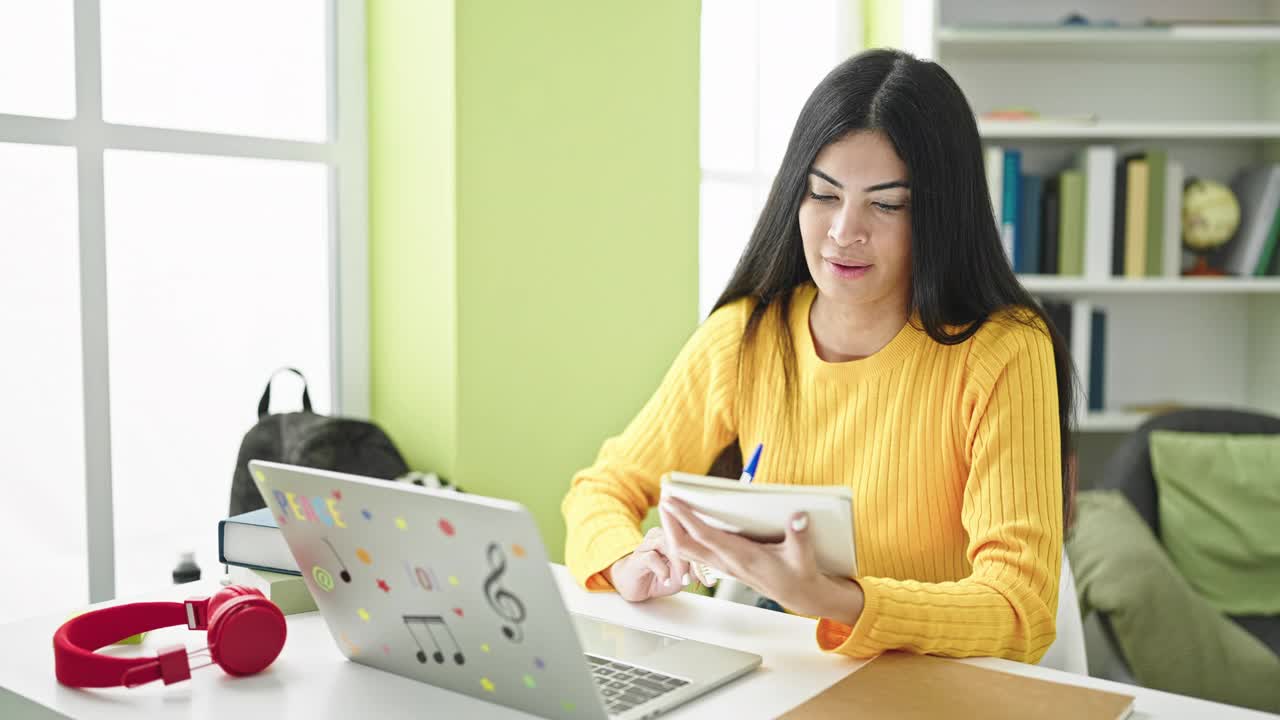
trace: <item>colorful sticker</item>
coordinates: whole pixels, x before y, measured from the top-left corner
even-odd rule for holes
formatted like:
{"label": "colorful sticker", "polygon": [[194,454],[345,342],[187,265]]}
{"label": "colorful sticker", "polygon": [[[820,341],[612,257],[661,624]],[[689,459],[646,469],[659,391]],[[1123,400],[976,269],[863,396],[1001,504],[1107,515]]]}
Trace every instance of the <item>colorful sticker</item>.
{"label": "colorful sticker", "polygon": [[450,575],[448,579],[450,585],[454,586],[458,586],[460,583],[459,579],[455,576]]}
{"label": "colorful sticker", "polygon": [[520,558],[524,558],[526,555],[526,551],[521,545],[517,544],[512,544],[512,552],[515,557]]}
{"label": "colorful sticker", "polygon": [[493,683],[486,677],[481,677],[481,685],[485,691],[490,692],[495,692],[495,687]]}
{"label": "colorful sticker", "polygon": [[334,581],[329,572],[320,566],[317,565],[312,568],[312,576],[318,587],[327,592],[331,592],[334,588]]}
{"label": "colorful sticker", "polygon": [[395,524],[398,529],[403,531],[407,530],[407,521],[401,516],[399,516],[394,519]]}
{"label": "colorful sticker", "polygon": [[537,669],[541,670],[545,668],[545,662],[540,658],[535,658],[535,665]]}
{"label": "colorful sticker", "polygon": [[372,519],[372,513],[367,509],[362,509],[361,513],[364,519],[368,521]]}
{"label": "colorful sticker", "polygon": [[346,645],[351,655],[358,655],[360,652],[360,647],[350,640],[350,638],[344,633],[340,633],[340,637],[344,645]]}
{"label": "colorful sticker", "polygon": [[524,683],[526,687],[531,689],[536,688],[536,683],[534,679],[531,675],[525,674],[523,677]]}
{"label": "colorful sticker", "polygon": [[441,519],[438,524],[439,528],[446,536],[451,537],[455,535],[456,531],[453,525],[446,519]]}
{"label": "colorful sticker", "polygon": [[342,569],[339,574],[342,580],[346,583],[351,583],[351,576],[345,564],[331,542],[326,538],[322,538],[322,540],[329,548]]}
{"label": "colorful sticker", "polygon": [[428,656],[419,636],[415,631],[415,627],[425,631],[434,649],[431,656],[436,663],[443,664],[445,660],[445,652],[435,631],[442,629],[447,636],[451,645],[455,652],[453,657],[456,664],[462,666],[465,662],[465,658],[455,638],[443,617],[436,615],[403,615],[402,619],[409,634],[420,650],[415,654],[420,663],[425,664]]}
{"label": "colorful sticker", "polygon": [[384,644],[382,646],[382,650],[385,656],[389,656],[390,654],[390,649],[388,645]]}
{"label": "colorful sticker", "polygon": [[507,623],[501,626],[503,635],[514,642],[522,642],[523,634],[521,625],[527,617],[526,609],[519,597],[501,584],[501,579],[506,570],[506,559],[499,543],[491,543],[487,550],[487,555],[492,571],[484,581],[483,588],[486,599],[493,610]]}
{"label": "colorful sticker", "polygon": [[462,618],[464,613],[463,609],[459,607],[454,607],[453,610],[454,614],[461,618],[461,616]]}
{"label": "colorful sticker", "polygon": [[361,620],[365,622],[370,622],[370,615],[365,608],[358,608],[357,613]]}
{"label": "colorful sticker", "polygon": [[372,559],[370,553],[366,549],[362,548],[358,548],[356,551],[356,555],[359,560],[364,564],[368,565],[372,563]]}
{"label": "colorful sticker", "polygon": [[265,474],[259,469],[254,470],[254,476],[261,484],[266,482]]}
{"label": "colorful sticker", "polygon": [[390,593],[390,587],[388,583],[384,580],[379,578],[376,582],[379,589],[386,593]]}
{"label": "colorful sticker", "polygon": [[490,646],[486,643],[480,646],[481,651],[485,653],[490,653]]}
{"label": "colorful sticker", "polygon": [[338,501],[342,501],[342,492],[338,489],[334,489],[331,494],[334,499]]}

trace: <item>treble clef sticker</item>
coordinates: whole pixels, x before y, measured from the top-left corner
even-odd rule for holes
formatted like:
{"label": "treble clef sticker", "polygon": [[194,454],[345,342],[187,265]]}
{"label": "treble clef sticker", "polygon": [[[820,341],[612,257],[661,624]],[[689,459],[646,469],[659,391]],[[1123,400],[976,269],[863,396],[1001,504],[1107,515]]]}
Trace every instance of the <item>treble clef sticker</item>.
{"label": "treble clef sticker", "polygon": [[523,634],[521,625],[527,617],[526,610],[523,603],[516,595],[501,584],[501,577],[506,571],[506,558],[499,544],[491,542],[486,551],[489,564],[492,570],[485,580],[483,587],[486,598],[492,609],[508,623],[502,626],[502,634],[515,643],[522,642]]}

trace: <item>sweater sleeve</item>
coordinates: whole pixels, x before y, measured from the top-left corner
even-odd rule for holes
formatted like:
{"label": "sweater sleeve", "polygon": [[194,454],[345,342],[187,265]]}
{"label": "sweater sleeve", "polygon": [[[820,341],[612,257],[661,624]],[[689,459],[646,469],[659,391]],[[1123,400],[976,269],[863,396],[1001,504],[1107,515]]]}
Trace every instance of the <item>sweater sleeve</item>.
{"label": "sweater sleeve", "polygon": [[622,433],[605,441],[594,464],[576,474],[561,507],[567,528],[565,561],[576,582],[590,590],[612,590],[599,573],[641,543],[640,523],[659,498],[661,476],[670,471],[705,473],[718,454],[737,436],[735,402],[739,349],[748,308],[746,299],[719,308],[695,331],[666,374],[659,388]]}
{"label": "sweater sleeve", "polygon": [[853,627],[825,618],[819,620],[816,637],[822,649],[864,658],[892,649],[949,656],[997,656],[1030,663],[1040,659],[1054,640],[1059,576],[1061,566],[1063,509],[1057,387],[1052,343],[1043,331],[1005,318],[988,322],[997,326],[974,336],[962,412],[969,418],[965,440],[970,462],[962,500],[961,521],[967,533],[971,575],[956,582],[929,583],[879,577],[857,577],[866,599],[863,611]]}

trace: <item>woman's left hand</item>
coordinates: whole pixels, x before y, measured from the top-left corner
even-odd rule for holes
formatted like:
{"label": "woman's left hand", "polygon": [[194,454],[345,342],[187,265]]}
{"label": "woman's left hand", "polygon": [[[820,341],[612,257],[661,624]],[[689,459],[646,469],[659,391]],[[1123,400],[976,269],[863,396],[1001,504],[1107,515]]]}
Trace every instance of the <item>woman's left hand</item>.
{"label": "woman's left hand", "polygon": [[832,615],[831,604],[852,589],[860,594],[855,583],[832,578],[819,571],[808,527],[808,515],[801,512],[791,518],[784,541],[777,543],[760,543],[711,527],[697,518],[688,505],[675,498],[663,498],[659,507],[664,530],[668,533],[668,549],[685,559],[700,562],[728,574],[795,613],[812,617]]}

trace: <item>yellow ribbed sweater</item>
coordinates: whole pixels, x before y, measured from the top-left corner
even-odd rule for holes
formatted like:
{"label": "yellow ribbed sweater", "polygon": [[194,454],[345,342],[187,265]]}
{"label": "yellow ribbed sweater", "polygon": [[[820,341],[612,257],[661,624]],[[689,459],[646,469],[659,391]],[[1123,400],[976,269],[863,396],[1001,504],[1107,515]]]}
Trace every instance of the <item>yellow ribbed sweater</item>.
{"label": "yellow ribbed sweater", "polygon": [[740,384],[738,358],[745,322],[755,303],[747,298],[718,309],[695,331],[649,402],[621,434],[606,441],[595,464],[577,474],[561,507],[567,524],[566,564],[579,583],[591,590],[612,589],[598,573],[635,548],[643,538],[638,525],[660,496],[659,477],[671,469],[704,474],[720,451],[736,437],[744,449],[765,443],[755,482],[847,486],[853,490],[855,548],[865,606],[854,627],[819,618],[816,640],[822,649],[865,658],[890,649],[953,656],[993,655],[1035,663],[1054,640],[1062,541],[1062,504],[1057,393],[1052,346],[1045,333],[1003,314],[988,321],[970,340],[954,346],[939,345],[910,322],[883,349],[864,359],[828,364],[816,354],[807,319],[817,288],[806,283],[795,290],[789,319],[797,370],[795,422],[783,407],[783,374],[779,358],[775,308],[767,313],[748,347]]}

